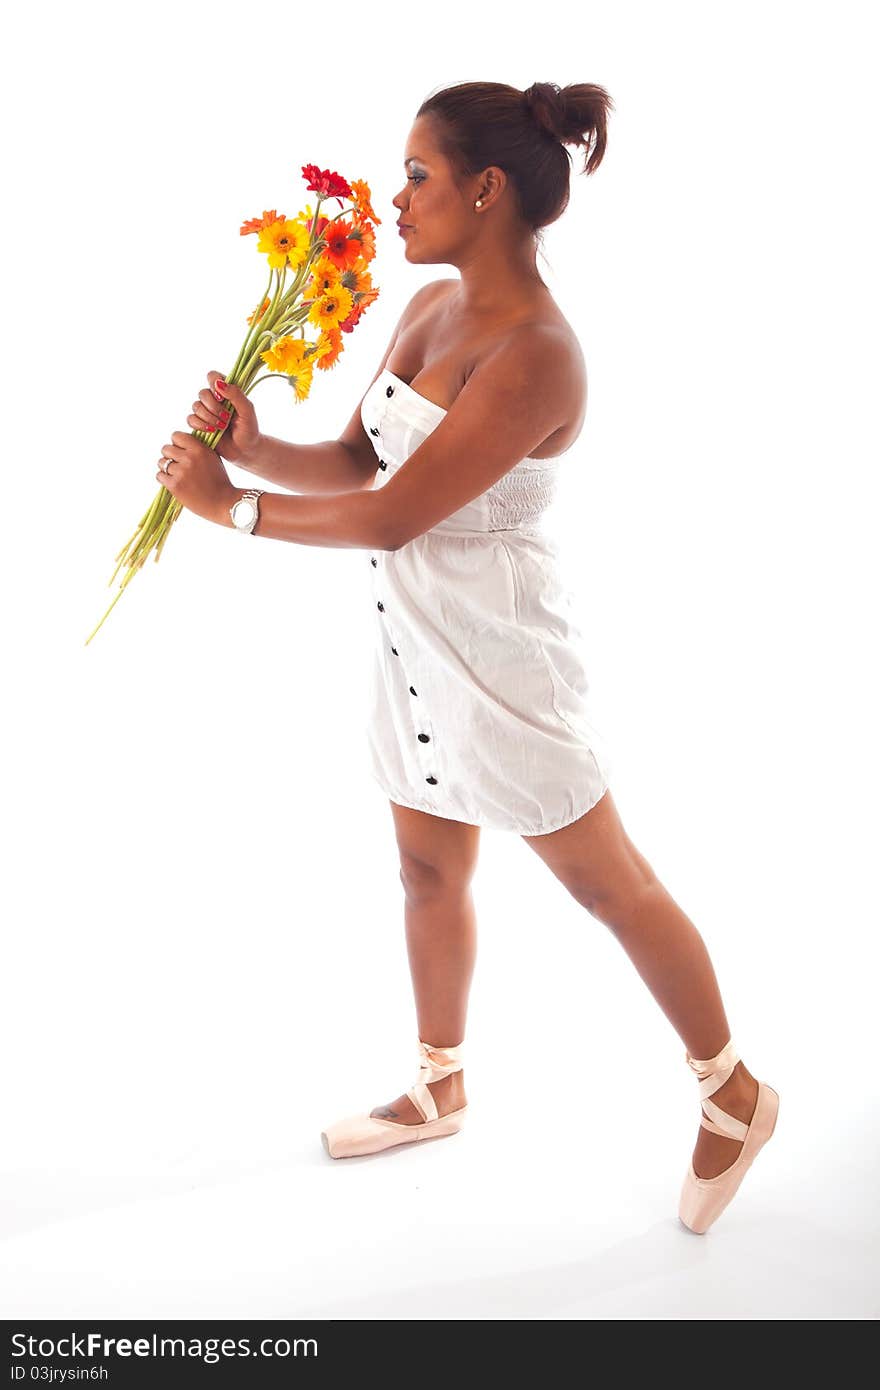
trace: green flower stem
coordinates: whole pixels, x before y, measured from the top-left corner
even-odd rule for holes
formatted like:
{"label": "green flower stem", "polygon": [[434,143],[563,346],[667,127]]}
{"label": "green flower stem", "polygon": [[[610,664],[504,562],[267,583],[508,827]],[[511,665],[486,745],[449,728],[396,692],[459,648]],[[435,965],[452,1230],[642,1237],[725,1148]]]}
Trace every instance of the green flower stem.
{"label": "green flower stem", "polygon": [[126,562],[130,563],[129,556],[134,552],[136,553],[143,541],[147,539],[151,533],[153,521],[160,507],[162,499],[161,494],[168,491],[161,486],[138,529],[132,538],[119,554],[116,567],[109,581],[111,586],[121,566]]}
{"label": "green flower stem", "polygon": [[123,579],[116,595],[112,601],[101,619],[95,628],[86,640],[85,645],[88,645],[97,632],[103,624],[112,609],[118,601],[122,594],[130,577],[134,574],[132,569]]}
{"label": "green flower stem", "polygon": [[237,381],[236,374],[248,348],[249,342],[254,331],[260,322],[259,311],[264,301],[271,290],[272,280],[274,272],[270,269],[269,282],[254,311],[254,319],[248,330],[230,374],[226,379],[231,380],[234,385]]}
{"label": "green flower stem", "polygon": [[155,560],[158,561],[162,549],[173,524],[182,509],[182,505],[175,501],[175,506],[169,511],[167,524],[164,530],[160,533],[156,547]]}

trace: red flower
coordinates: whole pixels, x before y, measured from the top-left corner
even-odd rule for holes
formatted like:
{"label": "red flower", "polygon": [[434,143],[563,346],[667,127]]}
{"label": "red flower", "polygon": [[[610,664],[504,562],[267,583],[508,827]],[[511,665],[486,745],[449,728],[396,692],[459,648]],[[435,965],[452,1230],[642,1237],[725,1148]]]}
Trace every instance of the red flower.
{"label": "red flower", "polygon": [[342,222],[335,220],[322,234],[326,242],[323,253],[324,257],[333,263],[340,273],[353,268],[361,256],[361,245],[359,240],[352,235],[352,225],[349,221]]}
{"label": "red flower", "polygon": [[316,164],[308,164],[302,167],[302,173],[307,183],[308,190],[318,193],[324,198],[336,197],[341,199],[352,197],[352,191],[348,182],[340,174],[326,170],[320,170]]}

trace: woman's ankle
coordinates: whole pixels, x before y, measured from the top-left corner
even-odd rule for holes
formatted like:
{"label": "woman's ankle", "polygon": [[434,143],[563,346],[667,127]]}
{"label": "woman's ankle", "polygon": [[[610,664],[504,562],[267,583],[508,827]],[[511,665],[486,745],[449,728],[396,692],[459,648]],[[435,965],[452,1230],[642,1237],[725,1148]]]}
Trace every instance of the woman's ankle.
{"label": "woman's ankle", "polygon": [[435,1082],[429,1084],[429,1089],[435,1101],[440,1115],[445,1114],[466,1104],[466,1098],[463,1068]]}

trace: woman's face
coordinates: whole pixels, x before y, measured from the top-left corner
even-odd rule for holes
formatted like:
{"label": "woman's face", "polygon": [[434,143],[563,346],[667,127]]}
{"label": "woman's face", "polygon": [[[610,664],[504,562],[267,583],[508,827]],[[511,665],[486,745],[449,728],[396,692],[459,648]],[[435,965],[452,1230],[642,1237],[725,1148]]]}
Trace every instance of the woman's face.
{"label": "woman's face", "polygon": [[474,229],[466,217],[466,206],[461,191],[453,180],[451,166],[439,150],[432,135],[432,123],[428,117],[420,117],[412,127],[404,151],[405,186],[392,200],[400,215],[400,223],[405,224],[399,234],[405,244],[407,260],[420,263],[455,263],[456,253]]}

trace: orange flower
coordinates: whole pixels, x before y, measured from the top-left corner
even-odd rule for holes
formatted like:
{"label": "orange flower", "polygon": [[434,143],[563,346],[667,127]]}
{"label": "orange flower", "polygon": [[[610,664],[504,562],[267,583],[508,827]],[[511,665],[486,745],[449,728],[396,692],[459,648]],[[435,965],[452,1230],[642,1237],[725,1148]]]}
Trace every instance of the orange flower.
{"label": "orange flower", "polygon": [[270,301],[269,297],[265,297],[262,306],[256,311],[247,316],[247,322],[251,325],[254,321],[255,317],[258,318],[262,317],[269,305]]}
{"label": "orange flower", "polygon": [[329,370],[338,360],[343,350],[342,335],[336,327],[328,329],[320,338],[315,363],[318,369],[324,371]]}
{"label": "orange flower", "polygon": [[269,226],[276,220],[284,220],[284,214],[279,214],[275,211],[264,211],[262,219],[252,219],[243,223],[240,229],[240,235],[245,235],[251,233],[257,233]]}
{"label": "orange flower", "polygon": [[351,270],[346,272],[341,282],[355,294],[356,300],[368,291],[372,286],[371,274],[363,263],[359,263]]}
{"label": "orange flower", "polygon": [[371,304],[379,297],[379,290],[371,286],[359,295],[357,302],[358,316]]}
{"label": "orange flower", "polygon": [[375,257],[376,249],[374,229],[367,222],[357,222],[352,232],[352,238],[360,243],[359,251],[364,261],[369,262]]}
{"label": "orange flower", "polygon": [[347,318],[339,322],[339,328],[341,332],[346,333],[352,332],[366,309],[378,296],[379,290],[370,290],[355,303]]}
{"label": "orange flower", "polygon": [[358,216],[363,219],[368,219],[377,224],[381,224],[381,220],[374,212],[371,202],[371,192],[368,184],[362,180],[352,180],[350,184],[352,192],[352,197]]}

